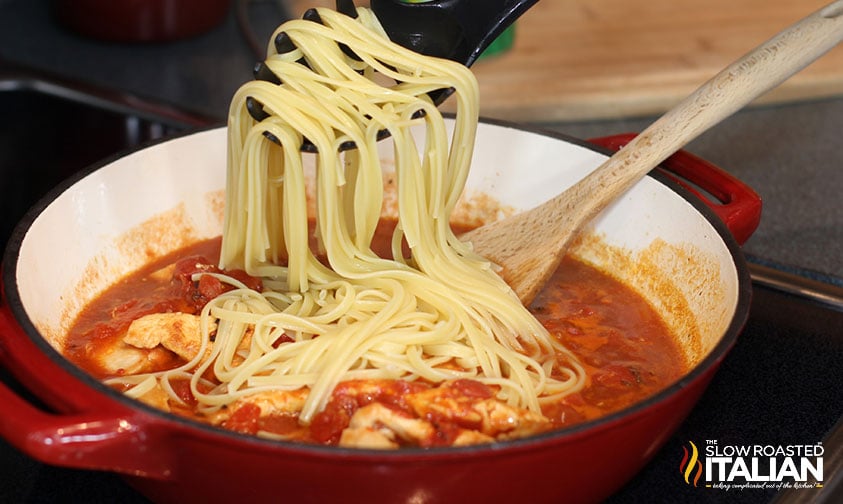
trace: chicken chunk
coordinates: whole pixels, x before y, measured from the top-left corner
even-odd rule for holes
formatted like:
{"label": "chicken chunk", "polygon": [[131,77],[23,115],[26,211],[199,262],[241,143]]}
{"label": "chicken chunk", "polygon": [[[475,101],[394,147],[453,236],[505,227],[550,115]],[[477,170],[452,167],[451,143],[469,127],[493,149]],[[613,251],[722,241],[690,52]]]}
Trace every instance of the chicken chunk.
{"label": "chicken chunk", "polygon": [[192,359],[197,353],[201,344],[201,334],[198,316],[181,313],[160,313],[146,315],[135,320],[131,323],[125,335],[112,339],[107,342],[89,343],[86,352],[105,374],[117,375],[134,374],[158,369],[174,353],[186,360]]}
{"label": "chicken chunk", "polygon": [[473,408],[482,418],[480,432],[499,439],[519,438],[548,430],[551,426],[550,420],[540,414],[521,408],[514,407],[494,399],[488,399],[474,403]]}
{"label": "chicken chunk", "polygon": [[156,379],[156,385],[142,395],[138,397],[138,400],[157,409],[167,412],[171,411],[169,400],[169,396]]}
{"label": "chicken chunk", "polygon": [[308,389],[304,388],[294,390],[278,390],[261,392],[247,396],[237,400],[232,407],[236,408],[238,404],[248,403],[256,405],[261,409],[261,416],[265,416],[283,414],[298,414],[302,409],[308,394]]}
{"label": "chicken chunk", "polygon": [[286,415],[297,416],[303,407],[308,394],[308,389],[303,388],[289,391],[282,390],[266,391],[253,394],[240,398],[227,407],[216,412],[211,419],[212,424],[218,424],[227,420],[239,409],[247,405],[257,406],[260,412],[259,417]]}
{"label": "chicken chunk", "polygon": [[267,437],[295,441],[308,441],[308,427],[298,422],[298,415],[303,406],[309,389],[303,388],[298,390],[286,391],[272,391],[262,392],[243,397],[228,406],[208,415],[207,420],[212,424],[238,432]]}
{"label": "chicken chunk", "polygon": [[156,356],[148,350],[143,350],[127,344],[119,340],[113,345],[109,346],[101,345],[96,347],[96,351],[88,351],[91,358],[105,373],[113,375],[129,374],[133,374],[144,371],[149,368],[151,361]]}
{"label": "chicken chunk", "polygon": [[462,427],[496,439],[522,436],[543,431],[551,427],[550,421],[544,416],[522,408],[511,406],[493,397],[491,389],[477,382],[463,380],[443,384],[439,387],[408,395],[406,399],[420,418],[433,417],[446,419]]}
{"label": "chicken chunk", "polygon": [[132,322],[123,340],[126,343],[138,348],[152,349],[160,345],[187,360],[193,359],[197,354],[201,345],[200,316],[183,313],[154,313],[138,318]]}
{"label": "chicken chunk", "polygon": [[340,446],[363,448],[398,448],[400,440],[416,445],[423,444],[435,435],[435,429],[431,424],[423,420],[413,418],[399,411],[387,407],[380,403],[372,403],[357,410],[352,417],[347,428],[343,431],[339,442]]}
{"label": "chicken chunk", "polygon": [[460,431],[456,438],[455,438],[451,446],[469,446],[478,444],[489,443],[496,440],[492,437],[477,431],[465,429]]}
{"label": "chicken chunk", "polygon": [[399,444],[394,441],[394,435],[387,429],[380,429],[376,430],[364,428],[360,428],[354,429],[348,428],[343,431],[339,444],[340,446],[367,449],[395,449],[399,448]]}
{"label": "chicken chunk", "polygon": [[173,278],[176,264],[172,263],[151,273],[148,277],[152,280],[164,283],[164,282],[168,282]]}

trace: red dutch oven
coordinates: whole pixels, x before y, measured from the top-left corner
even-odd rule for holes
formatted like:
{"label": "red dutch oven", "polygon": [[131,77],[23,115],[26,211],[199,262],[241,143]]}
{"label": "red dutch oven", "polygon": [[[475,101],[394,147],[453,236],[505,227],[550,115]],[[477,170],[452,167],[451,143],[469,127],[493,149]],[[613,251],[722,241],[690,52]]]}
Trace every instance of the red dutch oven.
{"label": "red dutch oven", "polygon": [[[48,410],[42,409],[0,383],[0,435],[24,453],[46,464],[116,472],[146,496],[157,502],[223,502],[285,499],[295,502],[433,503],[438,502],[595,502],[610,496],[641,469],[684,420],[732,346],[747,317],[752,283],[738,245],[751,234],[760,220],[760,200],[752,190],[719,169],[687,153],[676,154],[593,220],[572,253],[600,268],[617,272],[617,277],[639,290],[682,337],[691,368],[683,378],[645,401],[595,421],[525,439],[474,447],[379,451],[305,445],[259,439],[211,427],[155,410],[111,390],[78,369],[59,354],[63,325],[96,291],[148,260],[191,241],[220,234],[225,167],[225,130],[212,129],[169,140],[103,163],[59,186],[27,214],[12,236],[3,261],[3,296],[0,314],[0,361]],[[482,122],[467,191],[490,195],[506,206],[518,209],[538,204],[575,182],[631,136],[611,137],[589,143],[497,122]],[[626,267],[617,261],[638,265],[651,263],[664,270]],[[150,233],[150,221],[160,223]]]}
{"label": "red dutch oven", "polygon": [[54,0],[53,7],[56,18],[65,26],[80,34],[102,40],[116,42],[162,42],[191,37],[205,32],[222,23],[229,11],[231,0]]}

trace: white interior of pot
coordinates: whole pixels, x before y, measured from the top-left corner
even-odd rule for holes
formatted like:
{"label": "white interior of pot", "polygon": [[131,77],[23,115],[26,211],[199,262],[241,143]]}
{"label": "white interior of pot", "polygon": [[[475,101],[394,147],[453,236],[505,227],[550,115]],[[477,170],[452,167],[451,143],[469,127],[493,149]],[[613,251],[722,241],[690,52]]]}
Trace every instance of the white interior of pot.
{"label": "white interior of pot", "polygon": [[[224,129],[213,129],[159,144],[117,160],[90,174],[56,198],[38,217],[23,240],[17,270],[20,295],[30,319],[54,345],[59,345],[68,323],[84,304],[114,281],[155,257],[200,239],[218,236],[222,226],[222,192],[225,183],[226,137]],[[713,227],[690,204],[657,181],[647,178],[604,212],[592,224],[572,252],[581,259],[610,272],[646,296],[684,343],[690,362],[697,362],[715,345],[728,326],[737,305],[737,275],[731,254]],[[504,206],[523,209],[537,205],[578,180],[605,159],[602,155],[567,141],[502,126],[481,123],[467,192],[471,195],[487,194]],[[383,141],[384,156],[390,156],[390,146]]]}

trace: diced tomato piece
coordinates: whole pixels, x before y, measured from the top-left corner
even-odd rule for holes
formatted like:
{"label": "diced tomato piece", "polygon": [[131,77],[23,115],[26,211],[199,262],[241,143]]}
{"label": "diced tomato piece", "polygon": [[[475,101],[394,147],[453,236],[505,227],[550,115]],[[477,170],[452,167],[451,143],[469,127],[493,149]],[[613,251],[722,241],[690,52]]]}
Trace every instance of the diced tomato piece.
{"label": "diced tomato piece", "polygon": [[202,297],[210,300],[220,295],[223,290],[223,283],[217,278],[210,275],[202,275],[199,280],[198,285],[198,290]]}
{"label": "diced tomato piece", "polygon": [[245,285],[250,289],[260,292],[262,291],[262,281],[259,277],[255,277],[248,275],[245,271],[241,270],[230,270],[225,272],[227,275],[241,282]]}
{"label": "diced tomato piece", "polygon": [[300,431],[302,429],[299,424],[297,416],[286,414],[278,414],[267,416],[261,419],[262,430],[281,435],[286,435]]}
{"label": "diced tomato piece", "polygon": [[260,278],[253,277],[240,270],[228,271],[224,272],[201,256],[193,256],[180,260],[175,263],[173,275],[173,284],[179,296],[185,300],[191,307],[188,312],[199,312],[212,299],[232,288],[213,276],[207,275],[201,275],[197,283],[193,281],[193,275],[204,273],[223,273],[240,281],[250,288],[258,291],[262,290],[262,282]]}
{"label": "diced tomato piece", "polygon": [[171,380],[170,384],[173,390],[180,399],[190,406],[196,406],[198,402],[191,390],[190,385],[190,381],[185,379],[179,379],[175,380]]}
{"label": "diced tomato piece", "polygon": [[317,442],[324,444],[329,444],[333,445],[338,443],[342,432],[349,424],[351,418],[358,407],[358,405],[354,398],[344,395],[337,395],[335,394],[326,406],[324,410],[316,414],[313,419],[310,426],[311,437]]}
{"label": "diced tomato piece", "polygon": [[493,392],[491,388],[484,384],[478,381],[469,379],[458,379],[451,383],[450,387],[456,390],[460,395],[469,398],[487,399],[493,397]]}
{"label": "diced tomato piece", "polygon": [[434,421],[435,434],[431,438],[420,440],[420,446],[424,447],[439,446],[449,446],[453,445],[458,436],[463,429],[455,423],[440,419],[439,421]]}
{"label": "diced tomato piece", "polygon": [[283,333],[270,345],[274,348],[278,348],[281,344],[286,343],[290,343],[295,341],[295,339],[285,333]]}
{"label": "diced tomato piece", "polygon": [[218,268],[215,266],[205,258],[200,256],[192,256],[180,260],[175,263],[174,268],[173,277],[177,279],[182,279],[187,278],[189,282],[191,276],[196,273],[211,272],[219,272]]}
{"label": "diced tomato piece", "polygon": [[223,424],[226,428],[238,432],[249,434],[256,434],[260,428],[258,423],[261,411],[256,404],[246,403],[236,409],[235,411]]}

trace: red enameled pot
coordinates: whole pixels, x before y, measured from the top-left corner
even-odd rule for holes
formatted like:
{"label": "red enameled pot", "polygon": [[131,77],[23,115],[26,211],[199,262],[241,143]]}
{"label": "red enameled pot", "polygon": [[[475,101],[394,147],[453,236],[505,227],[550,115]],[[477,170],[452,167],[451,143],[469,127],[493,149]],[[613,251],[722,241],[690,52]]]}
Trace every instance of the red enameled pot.
{"label": "red enameled pot", "polygon": [[[693,367],[686,376],[660,393],[625,410],[588,423],[518,441],[464,448],[388,451],[351,450],[262,440],[213,428],[154,410],[108,389],[59,355],[62,323],[103,286],[141,264],[147,257],[220,232],[225,162],[225,129],[212,129],[172,139],[101,164],[61,185],[29,212],[13,234],[4,257],[0,330],[0,362],[51,410],[45,412],[0,383],[0,435],[24,453],[47,464],[117,472],[150,499],[160,502],[223,502],[246,501],[431,503],[436,502],[596,502],[612,494],[639,471],[679,426],[702,393],[743,326],[749,308],[751,283],[739,246],[759,224],[760,200],[748,187],[707,163],[684,152],[664,163],[669,175],[658,169],[594,220],[572,253],[603,269],[620,269],[618,277],[639,289],[676,329],[695,336],[684,342]],[[536,205],[576,181],[605,158],[605,147],[616,148],[630,137],[614,137],[589,143],[497,122],[483,122],[480,126],[468,192],[487,194],[515,209]],[[709,193],[695,196],[683,185]]]}
{"label": "red enameled pot", "polygon": [[53,8],[55,17],[61,24],[82,35],[105,41],[118,42],[163,42],[195,36],[205,32],[220,24],[225,18],[230,8],[231,0],[54,0]]}

